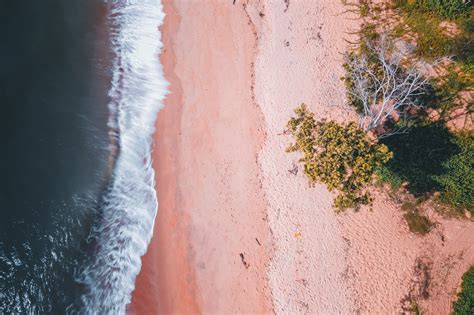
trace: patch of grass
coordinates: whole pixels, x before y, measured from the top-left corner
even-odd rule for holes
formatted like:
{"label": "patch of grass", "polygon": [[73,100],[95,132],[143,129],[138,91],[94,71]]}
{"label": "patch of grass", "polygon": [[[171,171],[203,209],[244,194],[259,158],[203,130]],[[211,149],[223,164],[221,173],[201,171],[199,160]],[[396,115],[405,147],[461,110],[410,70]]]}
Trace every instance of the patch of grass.
{"label": "patch of grass", "polygon": [[390,35],[395,38],[399,38],[403,36],[406,32],[406,30],[403,24],[399,23],[400,24],[395,25],[391,31]]}
{"label": "patch of grass", "polygon": [[457,300],[453,304],[453,315],[470,315],[474,314],[474,265],[463,275],[462,282],[462,286],[461,284],[462,290],[458,295]]}
{"label": "patch of grass", "polygon": [[413,32],[417,34],[415,53],[417,56],[431,60],[447,55],[451,54],[455,46],[454,40],[448,37],[444,34],[439,26],[440,20],[435,16],[428,14],[422,15],[413,13],[405,16],[405,21]]}
{"label": "patch of grass", "polygon": [[410,210],[405,213],[404,217],[408,225],[410,231],[414,233],[423,235],[429,233],[433,227],[434,225],[429,219],[429,218],[419,213],[419,211],[415,208],[414,210]]}
{"label": "patch of grass", "polygon": [[469,14],[470,8],[472,7],[472,3],[470,1],[460,0],[395,0],[395,5],[404,9],[408,11],[413,11],[422,13],[431,12],[435,13],[443,18],[450,19],[455,19],[464,17]]}
{"label": "patch of grass", "polygon": [[[470,4],[464,4],[462,0],[417,0],[413,1],[401,0],[397,0],[394,5],[400,9],[405,22],[409,27],[409,29],[417,35],[417,46],[414,53],[419,57],[430,60],[446,56],[451,56],[465,68],[469,69],[473,67],[474,61],[474,7]],[[445,19],[449,19],[461,28],[462,33],[455,36],[447,36],[440,27],[440,23]],[[398,35],[405,33],[398,27]]]}
{"label": "patch of grass", "polygon": [[314,119],[314,114],[308,111],[304,104],[295,109],[296,116],[291,118],[288,123],[288,129],[295,139],[295,143],[289,146],[288,152],[300,151],[304,156],[300,159],[304,166],[304,173],[308,178],[311,185],[319,181],[326,185],[330,191],[337,190],[338,194],[334,200],[334,207],[338,210],[343,210],[349,208],[357,208],[371,203],[371,196],[365,189],[373,180],[376,169],[389,160],[392,155],[386,146],[378,144],[369,138],[366,133],[353,122],[346,125],[341,125],[333,121],[327,121],[323,120],[318,122]]}

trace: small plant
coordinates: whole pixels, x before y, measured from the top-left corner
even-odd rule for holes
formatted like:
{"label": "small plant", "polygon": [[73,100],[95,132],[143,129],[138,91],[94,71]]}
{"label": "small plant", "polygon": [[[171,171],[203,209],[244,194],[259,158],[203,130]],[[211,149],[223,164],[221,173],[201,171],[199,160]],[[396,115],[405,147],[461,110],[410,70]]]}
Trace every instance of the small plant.
{"label": "small plant", "polygon": [[457,300],[453,304],[453,315],[470,315],[474,314],[474,266],[472,266],[463,276],[462,280],[461,291],[457,296]]}
{"label": "small plant", "polygon": [[417,211],[416,206],[417,205],[411,202],[404,202],[401,207],[402,210],[409,212],[413,212]]}
{"label": "small plant", "polygon": [[410,210],[408,210],[404,215],[404,217],[408,225],[410,231],[414,233],[423,235],[429,233],[433,227],[434,225],[429,219],[428,217],[419,213],[418,209],[414,208],[416,209]]}
{"label": "small plant", "polygon": [[295,109],[296,116],[291,118],[288,123],[288,129],[295,139],[295,143],[289,146],[288,152],[300,151],[304,156],[300,159],[304,166],[304,173],[308,178],[311,185],[319,181],[327,185],[330,191],[338,191],[339,193],[334,200],[335,209],[342,210],[349,208],[357,208],[361,205],[370,204],[371,200],[370,194],[363,189],[373,181],[376,169],[385,163],[393,156],[385,145],[381,145],[370,139],[366,133],[353,122],[346,125],[341,125],[333,121],[322,120],[318,122],[314,119],[314,114],[308,111],[304,104]]}
{"label": "small plant", "polygon": [[368,0],[360,0],[359,3],[359,14],[363,17],[364,17],[368,16],[370,12],[370,8],[369,5]]}
{"label": "small plant", "polygon": [[411,303],[410,308],[409,310],[411,314],[415,315],[419,315],[421,314],[418,303],[414,300]]}

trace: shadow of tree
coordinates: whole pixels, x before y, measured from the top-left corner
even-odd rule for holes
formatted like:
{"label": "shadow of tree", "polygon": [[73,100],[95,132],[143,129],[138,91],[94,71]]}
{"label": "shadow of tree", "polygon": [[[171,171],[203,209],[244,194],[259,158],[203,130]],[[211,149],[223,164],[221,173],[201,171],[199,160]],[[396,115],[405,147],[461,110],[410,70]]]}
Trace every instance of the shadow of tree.
{"label": "shadow of tree", "polygon": [[440,190],[441,188],[438,183],[434,180],[434,176],[444,174],[444,168],[442,164],[455,154],[459,153],[459,149],[457,145],[452,142],[452,136],[443,124],[432,124],[424,126],[418,126],[411,129],[408,133],[391,136],[381,140],[394,154],[394,158],[387,163],[387,168],[399,176],[404,181],[408,182],[407,190],[416,196]]}

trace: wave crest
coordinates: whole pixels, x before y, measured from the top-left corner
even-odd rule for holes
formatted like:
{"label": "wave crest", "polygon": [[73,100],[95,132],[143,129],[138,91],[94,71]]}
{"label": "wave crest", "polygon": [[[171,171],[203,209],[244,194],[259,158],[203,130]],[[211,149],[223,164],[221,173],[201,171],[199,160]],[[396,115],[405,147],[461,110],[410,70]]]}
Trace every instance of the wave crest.
{"label": "wave crest", "polygon": [[125,313],[126,306],[130,301],[136,278],[141,268],[141,256],[145,254],[153,232],[153,227],[158,205],[155,189],[154,172],[151,161],[152,138],[157,113],[167,92],[167,85],[159,59],[159,53],[162,46],[159,28],[164,18],[161,0],[110,1],[109,17],[112,47],[115,55],[112,71],[112,82],[109,94],[111,100],[109,105],[110,113],[109,128],[116,147],[116,158],[112,173],[111,183],[103,197],[100,217],[92,229],[91,236],[95,244],[90,261],[78,272],[77,281],[85,285],[87,291],[81,297],[81,312],[90,313]]}

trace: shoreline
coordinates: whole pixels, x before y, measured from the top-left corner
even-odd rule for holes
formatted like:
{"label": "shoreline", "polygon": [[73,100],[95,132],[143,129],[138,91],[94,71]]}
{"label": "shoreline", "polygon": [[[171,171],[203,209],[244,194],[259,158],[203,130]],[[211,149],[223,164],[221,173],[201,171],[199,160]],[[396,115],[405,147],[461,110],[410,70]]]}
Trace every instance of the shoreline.
{"label": "shoreline", "polygon": [[163,1],[165,19],[160,29],[162,33],[163,49],[160,55],[165,77],[169,83],[169,93],[164,101],[164,107],[158,114],[154,139],[153,159],[158,199],[158,211],[155,221],[153,237],[149,245],[146,255],[142,257],[142,269],[136,281],[136,288],[132,295],[132,302],[127,311],[138,314],[167,314],[171,312],[182,313],[199,313],[197,303],[194,298],[195,294],[195,283],[191,267],[188,263],[189,249],[186,245],[188,236],[180,233],[184,230],[186,218],[176,212],[177,170],[176,161],[180,152],[173,147],[178,147],[181,113],[182,90],[180,81],[175,72],[176,60],[175,49],[173,39],[179,29],[180,17],[172,1]]}

